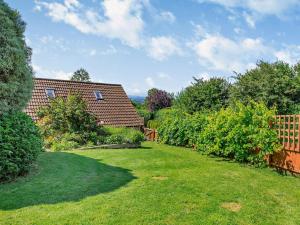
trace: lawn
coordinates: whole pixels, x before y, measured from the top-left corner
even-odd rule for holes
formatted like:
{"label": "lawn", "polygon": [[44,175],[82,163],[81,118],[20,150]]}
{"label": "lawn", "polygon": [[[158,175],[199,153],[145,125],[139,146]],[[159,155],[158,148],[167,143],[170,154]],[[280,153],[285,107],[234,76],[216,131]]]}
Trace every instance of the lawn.
{"label": "lawn", "polygon": [[51,153],[43,153],[39,158],[36,168],[28,176],[13,183],[0,185],[0,224],[109,224],[113,225],[122,224],[138,225],[145,224],[240,224],[258,224],[269,225],[280,224],[285,225],[300,224],[300,178],[280,175],[270,169],[258,169],[230,162],[217,158],[211,158],[183,148],[173,147],[146,142],[141,149],[131,150],[97,150]]}

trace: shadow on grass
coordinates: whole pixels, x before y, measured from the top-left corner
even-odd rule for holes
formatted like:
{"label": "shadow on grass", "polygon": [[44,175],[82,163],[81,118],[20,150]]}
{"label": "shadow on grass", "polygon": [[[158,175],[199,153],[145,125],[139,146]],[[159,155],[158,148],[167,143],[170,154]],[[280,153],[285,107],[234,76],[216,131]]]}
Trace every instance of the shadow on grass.
{"label": "shadow on grass", "polygon": [[43,204],[54,204],[64,202],[78,201],[89,196],[93,196],[99,194],[115,190],[125,185],[134,179],[136,179],[128,169],[112,166],[102,163],[99,159],[95,159],[71,153],[59,152],[61,153],[43,153],[39,158],[37,171],[25,178],[22,178],[13,183],[4,184],[0,185],[0,210],[10,210],[17,209],[29,206],[33,206]]}

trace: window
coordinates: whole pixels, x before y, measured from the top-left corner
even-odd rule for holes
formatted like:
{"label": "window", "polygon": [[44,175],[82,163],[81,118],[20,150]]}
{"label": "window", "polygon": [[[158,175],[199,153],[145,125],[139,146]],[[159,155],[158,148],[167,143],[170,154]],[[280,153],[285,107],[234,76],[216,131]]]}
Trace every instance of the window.
{"label": "window", "polygon": [[46,93],[47,97],[51,98],[55,98],[55,94],[54,89],[46,89]]}
{"label": "window", "polygon": [[103,97],[100,91],[96,91],[94,93],[97,101],[98,100],[102,100],[103,98]]}

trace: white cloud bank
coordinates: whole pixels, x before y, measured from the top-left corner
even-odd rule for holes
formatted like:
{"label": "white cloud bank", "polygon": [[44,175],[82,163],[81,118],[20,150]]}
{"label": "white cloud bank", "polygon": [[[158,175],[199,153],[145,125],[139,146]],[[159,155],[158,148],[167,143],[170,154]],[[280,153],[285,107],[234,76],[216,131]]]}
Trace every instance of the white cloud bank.
{"label": "white cloud bank", "polygon": [[49,70],[39,66],[35,64],[32,65],[33,69],[34,73],[35,73],[36,77],[42,78],[42,77],[55,79],[68,80],[71,78],[72,74],[71,72],[67,72],[60,70]]}
{"label": "white cloud bank", "polygon": [[153,58],[159,61],[162,61],[169,57],[173,55],[181,55],[182,53],[182,51],[178,43],[174,38],[167,36],[158,36],[160,37],[155,37],[151,38],[150,43],[148,49],[148,55]]}
{"label": "white cloud bank", "polygon": [[266,56],[272,52],[272,50],[265,46],[261,39],[255,39],[247,38],[240,40],[236,41],[225,37],[220,35],[213,36],[209,36],[197,42],[192,44],[192,47],[196,53],[198,57],[199,63],[206,67],[207,69],[214,70],[230,72],[235,71],[243,71],[254,67],[257,60],[262,59]]}
{"label": "white cloud bank", "polygon": [[231,73],[233,71],[242,72],[255,67],[258,60],[271,60],[269,61],[281,60],[294,65],[300,58],[300,45],[291,45],[275,47],[266,42],[261,38],[250,38],[246,37],[237,39],[229,38],[217,33],[209,33],[200,25],[195,25],[195,29],[196,39],[188,44],[194,51],[196,53],[198,61],[206,71],[207,70],[225,72]]}
{"label": "white cloud bank", "polygon": [[212,3],[220,5],[232,12],[237,9],[241,9],[243,11],[242,16],[246,22],[251,28],[255,28],[255,24],[257,20],[264,16],[268,16],[272,15],[281,18],[286,18],[287,16],[291,16],[292,12],[300,6],[300,0],[198,0],[198,2],[203,3]]}
{"label": "white cloud bank", "polygon": [[242,8],[250,11],[256,13],[264,15],[270,15],[281,16],[295,7],[300,5],[300,4],[299,0],[198,0],[199,3],[208,2],[218,4],[223,6],[227,8]]}
{"label": "white cloud bank", "polygon": [[119,39],[124,43],[132,47],[139,47],[141,44],[141,34],[144,24],[141,17],[142,11],[142,2],[139,0],[104,0],[102,3],[102,8],[99,12],[89,9],[87,9],[76,0],[66,0],[62,3],[56,2],[49,2],[36,0],[36,4],[41,10],[44,9],[47,11],[47,15],[52,18],[53,21],[58,22],[63,22],[74,27],[81,32],[87,34],[91,34]]}

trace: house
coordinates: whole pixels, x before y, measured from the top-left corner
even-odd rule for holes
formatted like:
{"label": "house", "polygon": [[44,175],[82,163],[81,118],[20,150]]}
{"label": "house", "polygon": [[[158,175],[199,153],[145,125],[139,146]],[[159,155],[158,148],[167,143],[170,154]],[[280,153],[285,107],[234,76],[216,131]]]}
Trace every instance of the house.
{"label": "house", "polygon": [[89,82],[82,82],[66,80],[47,79],[41,78],[35,78],[33,83],[35,83],[31,99],[26,108],[25,111],[34,120],[38,120],[37,112],[41,106],[48,105],[51,98],[60,97],[66,97],[71,91],[80,92],[83,98],[87,103],[89,112],[95,115],[98,123],[102,125],[121,126],[141,128],[143,125],[143,119],[138,114],[125,92],[123,88],[120,84],[112,84]]}

